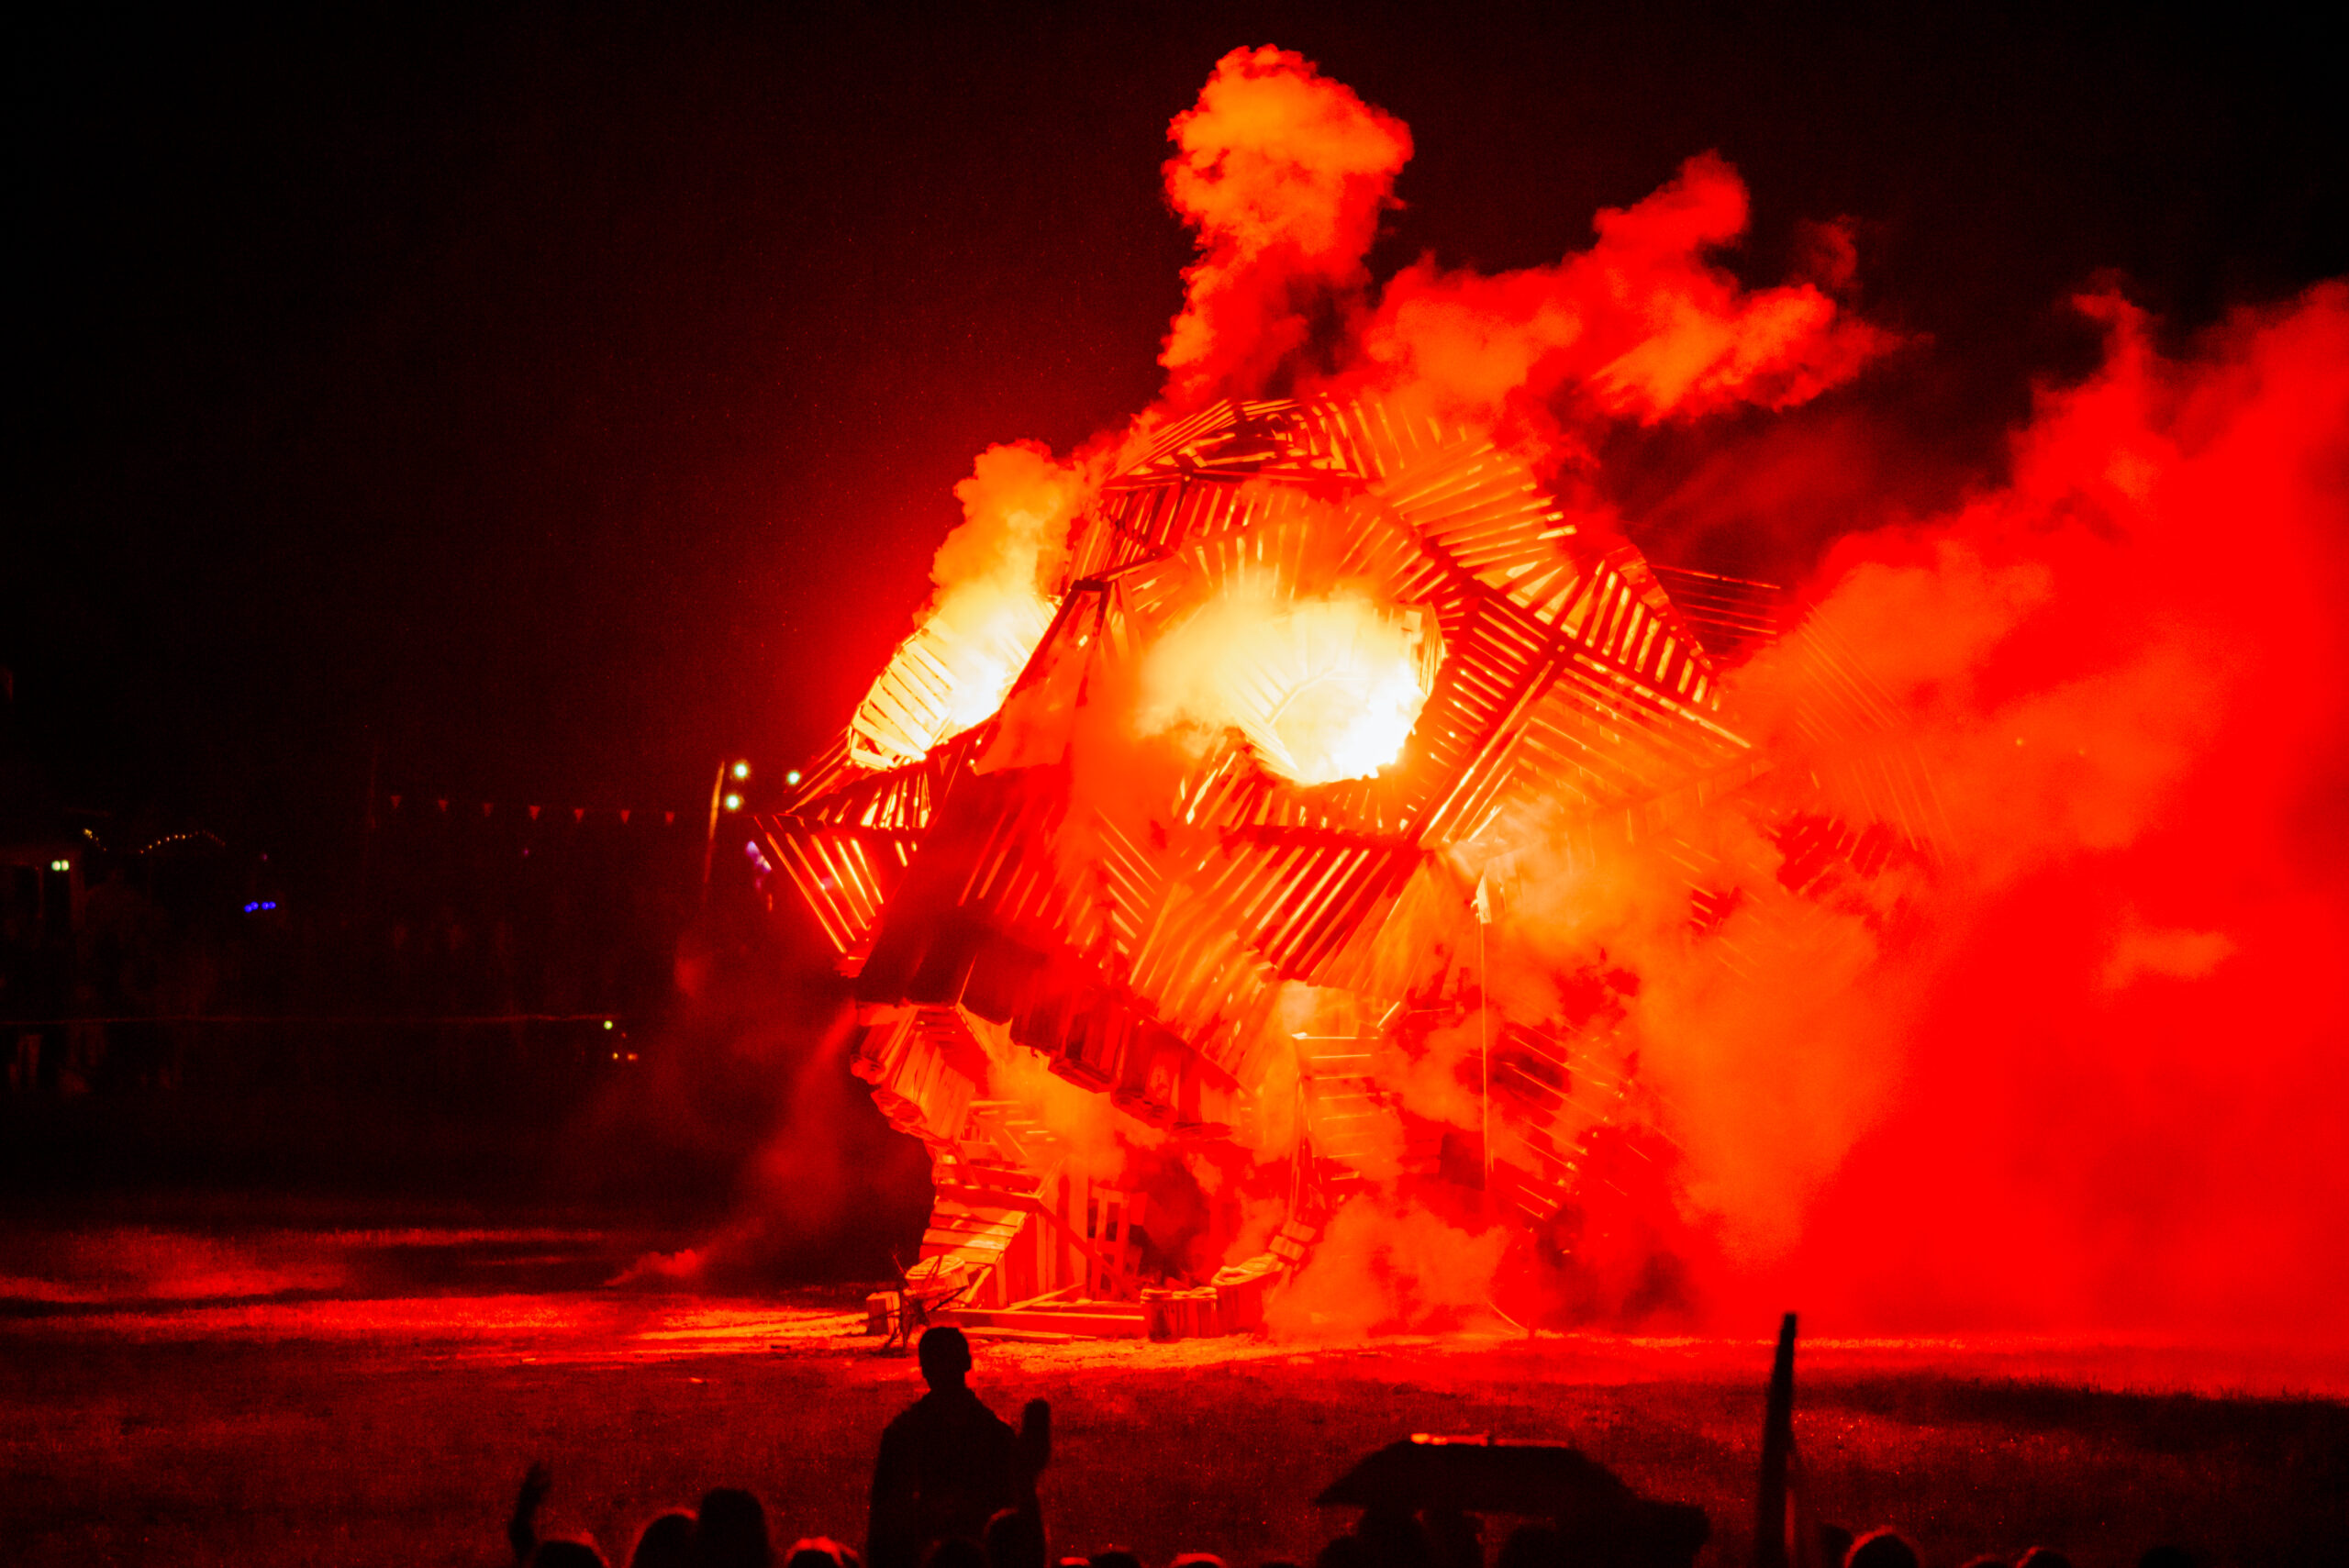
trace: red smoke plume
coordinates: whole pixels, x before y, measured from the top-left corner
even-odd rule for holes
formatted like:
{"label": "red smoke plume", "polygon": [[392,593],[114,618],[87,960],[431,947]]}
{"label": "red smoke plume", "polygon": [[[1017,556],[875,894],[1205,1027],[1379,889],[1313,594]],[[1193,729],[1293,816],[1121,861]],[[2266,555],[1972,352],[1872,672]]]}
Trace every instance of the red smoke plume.
{"label": "red smoke plume", "polygon": [[[1556,265],[1487,277],[1469,272],[1440,273],[1427,258],[1389,282],[1362,340],[1368,379],[1377,389],[1410,396],[1431,413],[1487,424],[1527,419],[1564,394],[1592,415],[1653,421],[1716,412],[1741,403],[1785,409],[1848,379],[1891,339],[1877,328],[1842,315],[1830,295],[1808,281],[1747,294],[1707,256],[1742,237],[1748,216],[1747,189],[1731,166],[1709,152],[1687,161],[1674,182],[1627,209],[1604,209],[1594,218],[1598,245]],[[1533,418],[1555,439],[1556,425]]]}
{"label": "red smoke plume", "polygon": [[1930,761],[1948,827],[1922,931],[1883,962],[1913,973],[1905,1027],[1883,1043],[1905,1062],[1883,1108],[1809,1207],[1789,1267],[1862,1317],[2062,1323],[2194,1323],[2339,1330],[2331,1307],[2349,1283],[2349,991],[2344,991],[2343,671],[2344,547],[2349,545],[2349,291],[2334,283],[2282,309],[2238,316],[2181,361],[2156,355],[2139,313],[2110,294],[2080,301],[2109,330],[2107,362],[2083,385],[2048,393],[2015,444],[2014,480],[1932,525],[1848,538],[1828,562],[1817,612],[1894,696]]}
{"label": "red smoke plume", "polygon": [[[1789,632],[1728,676],[1722,715],[1776,764],[1745,798],[1687,829],[1708,863],[1714,914],[1696,920],[1687,867],[1643,842],[1591,854],[1532,834],[1519,889],[1492,931],[1496,1001],[1536,1023],[1565,995],[1598,995],[1631,1035],[1669,1160],[1649,1215],[1608,1232],[1627,1259],[1592,1307],[1632,1310],[1660,1295],[1639,1256],[1672,1247],[1717,1297],[1753,1289],[1852,1323],[2190,1324],[2323,1329],[2349,1281],[2344,873],[2343,546],[2349,539],[2349,289],[2328,284],[2286,307],[2238,317],[2181,360],[2156,354],[2142,317],[2115,292],[2080,301],[2109,334],[2105,363],[2082,384],[2043,390],[2003,484],[1981,480],[1947,516],[1863,521],[1810,573]],[[1408,129],[1294,53],[1235,50],[1174,127],[1166,190],[1200,242],[1165,349],[1167,414],[1279,384],[1375,393],[1391,407],[1483,428],[1535,462],[1585,532],[1640,528],[1599,500],[1609,433],[1673,420],[1701,445],[1724,413],[1866,395],[1854,378],[1895,340],[1837,303],[1853,255],[1840,228],[1822,228],[1820,278],[1748,291],[1717,264],[1746,227],[1746,188],[1717,155],[1694,156],[1662,191],[1595,217],[1596,244],[1553,266],[1489,277],[1415,264],[1374,291],[1362,263],[1411,145]],[[1481,1304],[1502,1250],[1389,1194],[1356,1200],[1273,1317],[1292,1327],[1411,1320]],[[1840,817],[1884,840],[1840,878],[1809,883],[1776,826],[1816,788]],[[968,495],[975,528],[998,478],[1046,488],[1063,524],[1085,482],[1031,450],[995,450]],[[1097,717],[1079,786],[1110,792],[1158,762]],[[1781,499],[1839,447],[1785,446],[1764,481]],[[1422,1062],[1416,1109],[1458,1122],[1464,1100]],[[1019,529],[1019,583],[1053,547]],[[1840,704],[1871,713],[1860,729],[1820,717]],[[1922,764],[1881,789],[1890,756]],[[941,606],[959,591],[941,550]]]}
{"label": "red smoke plume", "polygon": [[1169,402],[1186,407],[1226,394],[1253,395],[1307,339],[1315,313],[1334,297],[1368,283],[1363,264],[1396,176],[1413,151],[1408,130],[1400,121],[1365,105],[1348,87],[1319,76],[1312,64],[1296,53],[1265,47],[1233,50],[1219,61],[1197,106],[1175,118],[1169,132],[1179,151],[1164,167],[1169,201],[1198,234],[1200,257],[1186,272],[1186,304],[1173,324],[1160,360],[1170,371]]}

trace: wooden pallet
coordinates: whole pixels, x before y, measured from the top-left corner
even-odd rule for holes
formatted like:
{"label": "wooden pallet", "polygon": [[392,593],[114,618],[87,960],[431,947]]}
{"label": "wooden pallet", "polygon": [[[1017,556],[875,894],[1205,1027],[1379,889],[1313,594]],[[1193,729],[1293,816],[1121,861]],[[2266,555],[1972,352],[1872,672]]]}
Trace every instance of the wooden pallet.
{"label": "wooden pallet", "polygon": [[1134,1302],[1046,1299],[1001,1308],[956,1307],[939,1314],[936,1320],[972,1329],[1063,1335],[1085,1339],[1144,1339],[1148,1323],[1143,1307]]}

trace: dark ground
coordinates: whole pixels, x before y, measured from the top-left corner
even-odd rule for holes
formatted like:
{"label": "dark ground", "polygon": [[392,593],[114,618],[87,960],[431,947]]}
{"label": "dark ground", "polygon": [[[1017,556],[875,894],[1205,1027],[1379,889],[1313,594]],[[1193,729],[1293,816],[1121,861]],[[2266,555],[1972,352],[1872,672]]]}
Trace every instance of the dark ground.
{"label": "dark ground", "polygon": [[[765,1500],[779,1534],[862,1535],[861,1495],[881,1425],[918,1391],[915,1368],[859,1339],[861,1286],[809,1287],[760,1299],[645,1295],[593,1286],[651,1237],[605,1232],[563,1216],[492,1227],[420,1213],[376,1229],[97,1223],[88,1215],[0,1231],[0,1538],[24,1563],[497,1562],[513,1485],[534,1456],[555,1469],[551,1529],[587,1529],[617,1553],[652,1513],[721,1483],[749,1485]],[[1763,1340],[1492,1337],[1307,1345],[1232,1340],[1172,1345],[982,1344],[976,1385],[1002,1411],[1035,1395],[1053,1402],[1057,1442],[1045,1498],[1058,1554],[1123,1543],[1161,1564],[1179,1550],[1214,1550],[1240,1565],[1309,1555],[1343,1522],[1309,1500],[1364,1452],[1416,1429],[1575,1442],[1649,1493],[1701,1503],[1714,1520],[1708,1563],[1744,1562],[1769,1347]],[[2124,1564],[2159,1539],[2194,1544],[2210,1563],[2304,1563],[2349,1540],[2349,1382],[2339,1361],[2142,1345],[1943,1340],[1807,1343],[1796,1428],[1820,1513],[1858,1526],[1897,1521],[1941,1564],[2053,1540],[2085,1565]]]}

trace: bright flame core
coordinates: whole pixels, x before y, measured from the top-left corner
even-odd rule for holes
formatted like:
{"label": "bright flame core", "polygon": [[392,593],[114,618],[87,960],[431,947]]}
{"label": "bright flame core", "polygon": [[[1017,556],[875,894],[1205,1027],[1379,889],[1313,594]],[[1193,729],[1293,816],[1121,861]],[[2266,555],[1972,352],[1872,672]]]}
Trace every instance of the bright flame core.
{"label": "bright flame core", "polygon": [[1242,581],[1232,584],[1159,642],[1148,657],[1144,678],[1154,700],[1144,728],[1163,728],[1178,722],[1240,729],[1266,767],[1293,784],[1313,785],[1370,776],[1397,760],[1432,689],[1442,640],[1431,612],[1385,607],[1358,594],[1341,592],[1320,599],[1288,600],[1270,583]]}

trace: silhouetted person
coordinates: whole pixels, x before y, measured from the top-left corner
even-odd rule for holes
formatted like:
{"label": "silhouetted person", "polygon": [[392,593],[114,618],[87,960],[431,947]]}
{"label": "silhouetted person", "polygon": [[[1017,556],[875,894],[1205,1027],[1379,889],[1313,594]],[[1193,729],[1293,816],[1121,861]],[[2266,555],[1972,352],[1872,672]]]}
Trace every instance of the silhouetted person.
{"label": "silhouetted person", "polygon": [[639,1535],[629,1560],[629,1568],[689,1568],[696,1529],[696,1515],[683,1510],[674,1510],[662,1514],[645,1525]]}
{"label": "silhouetted person", "polygon": [[2025,1552],[2018,1561],[2016,1568],[2075,1568],[2072,1561],[2065,1552],[2051,1547],[2033,1547]]}
{"label": "silhouetted person", "polygon": [[529,1465],[519,1485],[515,1505],[507,1525],[507,1540],[517,1563],[529,1563],[538,1542],[536,1525],[537,1515],[551,1487],[551,1471],[542,1460]]}
{"label": "silhouetted person", "polygon": [[691,1562],[695,1568],[771,1568],[771,1550],[764,1510],[753,1495],[737,1488],[716,1488],[705,1495],[698,1509]]}
{"label": "silhouetted person", "polygon": [[1001,1508],[987,1523],[983,1540],[990,1568],[1045,1568],[1047,1545],[1039,1517],[1033,1513],[1016,1507]]}
{"label": "silhouetted person", "polygon": [[1049,1458],[1049,1407],[1041,1400],[1030,1401],[1017,1434],[966,1386],[973,1360],[966,1337],[955,1327],[939,1327],[923,1333],[917,1352],[930,1392],[890,1422],[883,1436],[874,1474],[866,1552],[873,1568],[921,1568],[939,1543],[958,1539],[975,1545],[997,1511],[1013,1508],[1041,1520],[1035,1489],[1036,1475]]}
{"label": "silhouetted person", "polygon": [[1883,1528],[1869,1532],[1856,1540],[1845,1559],[1845,1568],[1920,1568],[1920,1561],[1915,1547],[1895,1529]]}

